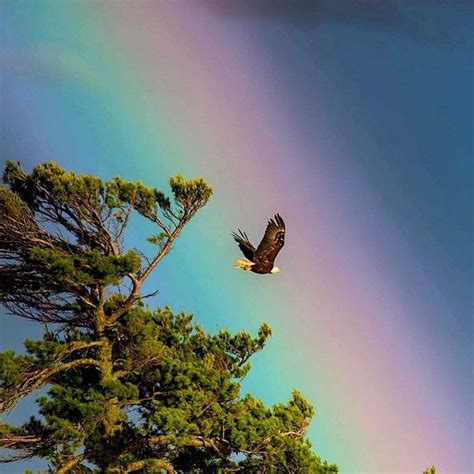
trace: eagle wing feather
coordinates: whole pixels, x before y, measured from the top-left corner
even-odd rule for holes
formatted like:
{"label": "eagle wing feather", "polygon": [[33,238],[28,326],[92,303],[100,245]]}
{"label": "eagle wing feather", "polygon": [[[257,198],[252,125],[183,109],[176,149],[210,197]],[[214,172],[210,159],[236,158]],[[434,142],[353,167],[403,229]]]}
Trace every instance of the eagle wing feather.
{"label": "eagle wing feather", "polygon": [[238,229],[239,234],[233,232],[233,237],[238,244],[240,249],[246,258],[253,262],[254,259],[255,251],[256,251],[255,247],[251,244],[246,233]]}
{"label": "eagle wing feather", "polygon": [[284,221],[279,214],[276,214],[273,219],[269,220],[265,233],[260,243],[255,252],[255,261],[264,261],[273,264],[274,261],[277,255],[284,245],[285,241],[285,233],[286,229]]}

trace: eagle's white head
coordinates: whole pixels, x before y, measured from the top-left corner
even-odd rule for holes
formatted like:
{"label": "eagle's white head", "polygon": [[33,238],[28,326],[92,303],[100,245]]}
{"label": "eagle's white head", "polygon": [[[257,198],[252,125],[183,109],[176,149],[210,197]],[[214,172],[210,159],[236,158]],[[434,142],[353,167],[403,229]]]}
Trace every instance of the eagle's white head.
{"label": "eagle's white head", "polygon": [[279,267],[273,267],[271,270],[271,274],[277,274],[281,272],[279,271],[281,271]]}

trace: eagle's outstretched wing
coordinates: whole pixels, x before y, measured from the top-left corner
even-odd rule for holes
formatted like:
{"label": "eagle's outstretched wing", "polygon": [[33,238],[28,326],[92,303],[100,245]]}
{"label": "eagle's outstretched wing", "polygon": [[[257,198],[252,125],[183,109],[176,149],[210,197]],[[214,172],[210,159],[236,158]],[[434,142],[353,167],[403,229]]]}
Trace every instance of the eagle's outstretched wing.
{"label": "eagle's outstretched wing", "polygon": [[255,252],[255,261],[266,261],[273,264],[274,260],[281,249],[284,245],[285,241],[285,223],[279,214],[276,214],[273,219],[269,220],[264,236]]}
{"label": "eagle's outstretched wing", "polygon": [[246,233],[238,229],[240,234],[234,233],[232,234],[234,238],[245,257],[251,261],[253,261],[255,253],[255,248],[250,242],[248,238]]}

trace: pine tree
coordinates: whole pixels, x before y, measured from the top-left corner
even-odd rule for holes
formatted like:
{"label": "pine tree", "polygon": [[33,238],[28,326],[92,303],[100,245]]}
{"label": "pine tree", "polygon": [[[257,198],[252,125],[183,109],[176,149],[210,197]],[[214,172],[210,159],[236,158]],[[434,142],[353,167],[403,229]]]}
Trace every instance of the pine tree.
{"label": "pine tree", "polygon": [[[172,197],[138,182],[131,182],[118,177],[106,182],[94,176],[67,172],[52,162],[36,166],[29,175],[17,164],[8,161],[4,175],[4,186],[0,186],[0,301],[12,315],[45,324],[42,340],[25,340],[25,354],[17,354],[10,350],[0,353],[0,412],[6,412],[14,408],[18,400],[42,388],[47,388],[47,394],[36,399],[40,413],[19,427],[0,422],[0,447],[14,453],[3,458],[4,463],[38,456],[48,460],[54,472],[60,473],[249,472],[259,473],[282,472],[316,473],[337,472],[337,468],[322,461],[313,452],[305,431],[314,413],[313,408],[297,390],[287,403],[267,407],[252,395],[240,396],[240,383],[250,369],[249,358],[263,347],[272,330],[264,323],[254,338],[245,331],[233,335],[226,330],[209,335],[187,314],[174,314],[169,307],[152,310],[141,290],[146,279],[165,256],[186,225],[209,200],[213,190],[202,178],[187,180],[180,176],[169,179]],[[155,228],[149,239],[157,251],[151,256],[125,246],[125,232],[133,215],[141,216]]]}

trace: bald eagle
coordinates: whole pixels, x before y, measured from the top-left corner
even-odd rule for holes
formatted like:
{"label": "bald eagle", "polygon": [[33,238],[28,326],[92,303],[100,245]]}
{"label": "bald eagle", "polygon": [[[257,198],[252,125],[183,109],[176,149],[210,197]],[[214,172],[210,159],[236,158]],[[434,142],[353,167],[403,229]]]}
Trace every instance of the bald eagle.
{"label": "bald eagle", "polygon": [[235,233],[232,234],[240,249],[244,255],[245,259],[240,259],[235,262],[235,267],[241,269],[259,274],[276,274],[280,272],[280,269],[274,265],[275,258],[285,244],[285,223],[278,213],[273,218],[269,220],[264,236],[257,248],[252,245],[249,240],[246,233],[238,229],[239,234]]}

